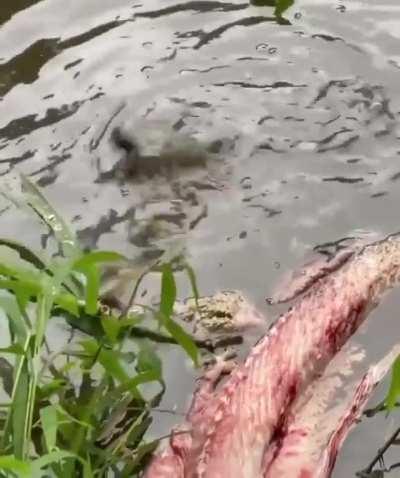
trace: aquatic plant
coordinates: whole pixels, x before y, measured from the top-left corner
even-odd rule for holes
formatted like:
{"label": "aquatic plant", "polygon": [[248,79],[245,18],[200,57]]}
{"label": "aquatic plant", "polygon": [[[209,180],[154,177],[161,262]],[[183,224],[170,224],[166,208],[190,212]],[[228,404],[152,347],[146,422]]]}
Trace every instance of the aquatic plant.
{"label": "aquatic plant", "polygon": [[[101,295],[104,264],[124,262],[125,258],[118,253],[107,251],[83,251],[72,230],[53,208],[35,185],[23,177],[23,201],[12,198],[15,204],[34,212],[49,228],[57,248],[53,255],[37,252],[18,242],[8,239],[0,239],[0,328],[0,377],[3,385],[0,397],[0,477],[34,477],[55,476],[63,478],[105,476],[135,477],[142,471],[160,440],[148,440],[146,434],[155,414],[169,411],[158,408],[165,389],[162,361],[156,352],[154,340],[178,344],[196,365],[198,353],[195,343],[173,319],[172,313],[177,293],[174,273],[175,257],[169,254],[139,273],[132,285],[132,293],[127,307],[117,313],[106,304]],[[160,298],[158,309],[147,308],[138,313],[132,312],[139,286],[145,274],[152,270],[160,275]],[[374,410],[390,412],[396,406],[400,393],[400,359],[393,365],[391,382],[386,399]],[[400,433],[398,429],[359,476],[366,478],[374,476],[374,469],[388,447],[395,442]],[[55,345],[50,329],[52,323],[68,325],[69,338],[60,346]],[[187,272],[196,300],[198,296],[195,276],[191,268],[183,260],[183,268]]]}
{"label": "aquatic plant", "polygon": [[[124,257],[117,253],[108,251],[83,251],[75,235],[34,184],[22,176],[23,200],[13,199],[14,203],[35,212],[50,230],[58,251],[52,255],[35,252],[25,245],[8,239],[0,239],[0,307],[1,321],[0,376],[3,385],[0,398],[0,476],[36,477],[53,476],[61,477],[136,476],[159,441],[147,441],[144,436],[165,390],[162,363],[155,350],[154,341],[143,338],[148,330],[151,337],[159,335],[177,344],[197,365],[197,348],[193,341],[171,317],[177,292],[174,275],[174,258],[163,257],[138,275],[129,304],[133,306],[140,281],[148,271],[160,273],[160,296],[158,309],[147,308],[145,313],[131,313],[128,307],[118,314],[101,301],[102,271],[104,264],[123,261]],[[56,346],[50,328],[53,323],[62,324],[70,335],[61,346]],[[188,265],[184,265],[197,298],[197,289],[194,274]],[[137,329],[141,331],[141,340],[136,335]],[[156,332],[150,328],[148,324],[154,324]],[[142,387],[151,384],[149,389]]]}
{"label": "aquatic plant", "polygon": [[274,7],[274,16],[278,18],[278,19],[282,19],[283,13],[287,10],[294,4],[294,0],[250,0],[250,3],[255,6],[263,6]]}

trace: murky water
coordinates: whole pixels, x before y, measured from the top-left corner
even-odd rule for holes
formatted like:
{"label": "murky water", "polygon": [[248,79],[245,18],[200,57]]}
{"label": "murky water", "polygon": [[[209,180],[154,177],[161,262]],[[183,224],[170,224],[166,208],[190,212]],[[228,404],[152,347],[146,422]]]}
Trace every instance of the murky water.
{"label": "murky water", "polygon": [[[185,239],[202,293],[211,293],[220,288],[242,289],[268,314],[264,300],[282,271],[295,265],[313,246],[364,231],[390,232],[399,229],[400,173],[400,58],[398,46],[400,35],[400,6],[395,0],[369,1],[297,1],[286,15],[291,25],[277,25],[269,8],[257,8],[242,1],[110,0],[63,1],[57,0],[2,0],[0,7],[0,174],[8,183],[21,171],[37,181],[65,217],[71,219],[87,246],[118,249],[131,257],[155,253],[172,242]],[[180,147],[185,156],[184,138],[190,135],[206,152],[208,160],[171,179],[168,175],[135,174],[128,180],[110,173],[126,153],[110,141],[111,131],[118,125],[147,149],[146,129],[174,138],[171,147]],[[365,465],[383,439],[385,423],[359,429],[348,439],[334,476],[346,478]],[[19,236],[29,243],[39,242],[32,221],[19,218],[6,202],[0,204],[2,235]],[[176,366],[167,368],[168,379],[182,391],[179,397],[166,397],[172,402],[178,400],[183,408],[192,381],[189,372],[177,382]],[[392,314],[399,308],[394,306],[381,313]],[[171,424],[163,419],[159,431]]]}

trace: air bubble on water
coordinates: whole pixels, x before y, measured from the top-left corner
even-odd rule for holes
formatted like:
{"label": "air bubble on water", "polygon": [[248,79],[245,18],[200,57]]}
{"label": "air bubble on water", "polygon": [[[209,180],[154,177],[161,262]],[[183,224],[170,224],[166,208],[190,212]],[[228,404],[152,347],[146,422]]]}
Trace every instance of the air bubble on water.
{"label": "air bubble on water", "polygon": [[269,45],[266,43],[261,43],[257,45],[256,48],[257,51],[263,51],[268,50]]}
{"label": "air bubble on water", "polygon": [[299,150],[306,151],[314,151],[317,147],[317,143],[311,141],[307,142],[308,141],[303,141],[299,143],[297,147]]}

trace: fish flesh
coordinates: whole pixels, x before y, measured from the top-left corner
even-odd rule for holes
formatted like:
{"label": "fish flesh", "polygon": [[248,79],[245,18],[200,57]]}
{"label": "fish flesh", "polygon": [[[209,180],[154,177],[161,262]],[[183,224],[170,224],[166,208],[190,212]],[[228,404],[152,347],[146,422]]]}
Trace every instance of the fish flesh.
{"label": "fish flesh", "polygon": [[359,377],[359,371],[354,371],[355,362],[362,362],[367,358],[364,350],[346,351],[337,355],[329,365],[321,378],[316,380],[303,395],[299,397],[288,418],[285,433],[281,441],[273,443],[265,457],[264,470],[264,478],[322,478],[329,477],[333,470],[339,449],[350,430],[357,422],[372,392],[386,374],[400,352],[400,345],[397,344],[377,363],[369,367],[366,372]]}
{"label": "fish flesh", "polygon": [[[308,407],[302,408],[297,404],[323,376],[329,365],[373,308],[377,306],[385,293],[400,281],[400,234],[393,234],[383,239],[359,248],[334,268],[314,278],[311,284],[286,313],[282,314],[266,335],[253,347],[244,363],[234,367],[225,382],[217,387],[223,367],[220,363],[202,379],[187,416],[186,424],[173,431],[168,447],[156,454],[145,473],[146,478],[176,477],[181,478],[274,478],[281,477],[316,478],[329,477],[340,445],[374,387],[388,367],[390,360],[371,368],[355,386],[348,402],[351,413],[345,410],[338,414],[335,427],[325,439],[325,451],[304,463],[304,474],[290,474],[295,455],[301,465],[301,453],[291,453],[290,449],[295,441],[299,451],[311,440],[305,423],[309,414]],[[301,429],[304,436],[300,437],[294,431]]]}

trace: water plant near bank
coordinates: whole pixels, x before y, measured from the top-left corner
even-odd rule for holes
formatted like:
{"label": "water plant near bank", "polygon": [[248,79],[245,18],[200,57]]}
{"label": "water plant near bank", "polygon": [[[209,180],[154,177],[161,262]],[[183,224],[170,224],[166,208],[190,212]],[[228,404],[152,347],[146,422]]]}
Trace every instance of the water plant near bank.
{"label": "water plant near bank", "polygon": [[[102,274],[104,265],[124,261],[122,254],[108,251],[83,251],[70,228],[51,206],[35,185],[22,177],[23,200],[13,200],[16,204],[34,212],[50,230],[55,246],[55,254],[34,251],[25,245],[8,239],[0,239],[0,296],[1,322],[0,375],[3,385],[0,398],[0,476],[36,477],[53,476],[61,477],[134,476],[139,473],[158,441],[143,438],[152,421],[165,389],[162,362],[156,352],[154,342],[143,337],[147,329],[152,337],[158,333],[179,345],[196,365],[198,355],[195,343],[171,317],[177,292],[174,275],[174,258],[166,257],[160,259],[139,274],[133,283],[130,305],[134,304],[139,283],[147,272],[154,271],[160,275],[160,296],[158,309],[149,308],[139,314],[130,312],[130,307],[118,314],[101,301]],[[67,338],[57,347],[49,336],[53,323],[64,329]],[[182,267],[187,272],[197,298],[197,291],[193,271],[184,263]],[[135,330],[141,330],[141,338],[136,337]],[[150,390],[143,390],[143,385],[151,385]]]}

